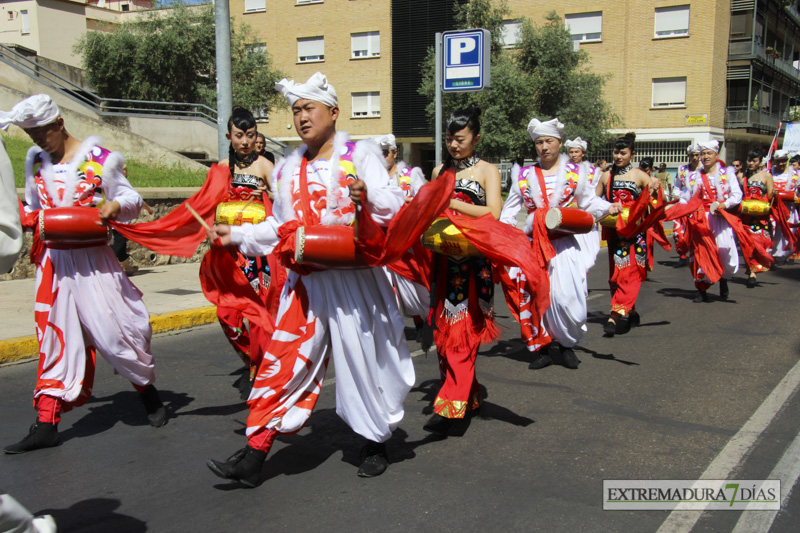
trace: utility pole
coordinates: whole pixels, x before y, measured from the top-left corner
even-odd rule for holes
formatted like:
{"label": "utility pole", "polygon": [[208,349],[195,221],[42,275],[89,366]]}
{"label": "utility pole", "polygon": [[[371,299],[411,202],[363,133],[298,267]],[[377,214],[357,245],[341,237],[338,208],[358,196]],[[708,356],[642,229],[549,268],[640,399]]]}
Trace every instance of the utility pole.
{"label": "utility pole", "polygon": [[228,142],[225,135],[227,131],[227,120],[233,106],[232,93],[230,27],[229,1],[225,0],[215,0],[215,30],[216,52],[217,92],[218,150],[219,148],[218,160],[224,159],[228,153]]}

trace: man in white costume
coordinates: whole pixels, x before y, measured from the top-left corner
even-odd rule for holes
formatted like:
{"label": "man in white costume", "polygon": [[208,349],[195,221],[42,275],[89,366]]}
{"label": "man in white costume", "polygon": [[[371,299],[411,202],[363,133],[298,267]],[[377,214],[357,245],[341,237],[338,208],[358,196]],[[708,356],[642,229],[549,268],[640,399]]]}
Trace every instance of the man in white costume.
{"label": "man in white costume", "polygon": [[[788,164],[789,154],[787,150],[776,150],[773,154],[771,172],[773,178],[775,202],[783,201],[789,213],[788,224],[798,223],[798,212],[794,203],[794,197],[798,187],[798,180],[800,176],[797,171]],[[791,246],[786,247],[790,242],[779,225],[775,224],[774,246],[768,252],[774,257],[776,265],[793,264],[796,257]]]}
{"label": "man in white costume", "polygon": [[590,183],[595,183],[595,178],[601,176],[603,171],[599,167],[593,166],[590,162],[586,160],[586,155],[588,151],[588,143],[579,136],[573,140],[567,140],[564,144],[564,146],[571,162],[585,167],[587,177]]}
{"label": "man in white costume", "polygon": [[[580,362],[572,349],[586,333],[587,301],[588,291],[586,277],[588,271],[595,263],[600,241],[591,233],[565,236],[551,240],[556,255],[550,261],[547,268],[550,281],[550,306],[542,318],[542,324],[532,324],[530,311],[525,308],[530,305],[530,295],[522,294],[520,314],[521,331],[528,348],[535,356],[530,365],[531,370],[543,368],[553,363],[549,348],[550,343],[559,348],[561,364],[575,370]],[[569,206],[574,201],[578,208],[589,212],[596,219],[608,214],[618,214],[621,210],[620,204],[612,204],[597,196],[587,177],[586,167],[571,162],[566,155],[560,154],[564,125],[555,119],[543,123],[534,117],[528,125],[528,131],[535,145],[540,161],[523,169],[516,165],[512,168],[513,183],[500,217],[501,221],[516,226],[516,215],[523,206],[529,211],[523,231],[532,238],[535,210]],[[521,275],[516,268],[508,272],[512,277]]]}
{"label": "man in white costume", "polygon": [[[403,190],[406,203],[410,202],[420,189],[426,182],[422,170],[418,167],[409,167],[405,162],[397,160],[397,150],[396,139],[393,134],[388,134],[381,137],[377,141],[385,158],[387,170],[391,180]],[[424,286],[414,282],[398,274],[387,267],[384,267],[392,283],[396,290],[401,314],[414,318],[419,340],[421,330],[424,325],[423,317],[427,315],[430,304],[430,293]]]}
{"label": "man in white costume", "polygon": [[[687,183],[692,179],[692,175],[701,168],[700,161],[700,153],[702,150],[697,142],[687,146],[686,152],[688,160],[687,164],[680,166],[674,182],[673,191],[673,195],[676,199],[681,197]],[[684,267],[689,265],[688,252],[688,245],[685,234],[685,219],[678,219],[673,222],[673,238],[679,258],[677,267]]]}
{"label": "man in white costume", "polygon": [[[98,351],[119,374],[129,380],[140,394],[151,425],[159,427],[165,423],[167,414],[152,383],[155,379],[153,357],[150,351],[151,330],[148,313],[141,294],[124,273],[107,243],[72,248],[48,241],[38,241],[38,233],[33,244],[36,251],[40,242],[41,250],[34,259],[36,263],[35,315],[40,356],[37,384],[34,393],[34,403],[38,416],[28,435],[20,442],[5,448],[7,454],[16,454],[60,444],[57,428],[62,413],[85,403],[91,394],[94,376],[95,355]],[[37,145],[29,150],[26,160],[26,211],[32,219],[25,226],[36,228],[38,219],[49,209],[68,207],[98,208],[100,220],[130,220],[138,214],[143,200],[122,174],[123,160],[121,154],[100,147],[98,138],[92,136],[82,143],[68,133],[57,106],[48,95],[39,94],[20,102],[8,113],[0,112],[0,128],[6,129],[12,124],[22,127]]]}
{"label": "man in white costume", "polygon": [[236,226],[217,225],[208,235],[214,241],[218,237],[223,245],[235,245],[246,255],[263,256],[275,250],[292,269],[282,292],[275,330],[257,374],[248,404],[250,410],[246,432],[249,444],[225,462],[210,460],[207,465],[217,475],[253,487],[259,483],[261,468],[277,433],[292,434],[303,428],[316,404],[330,357],[336,368],[337,414],[357,433],[366,439],[358,474],[364,478],[382,474],[388,466],[385,444],[404,416],[404,400],[414,382],[414,371],[404,334],[404,326],[389,279],[380,268],[308,271],[286,258],[294,255],[293,236],[297,227],[349,225],[354,221],[356,205],[363,203],[378,223],[385,226],[404,203],[403,191],[390,181],[381,152],[372,140],[350,142],[346,133],[336,133],[335,125],[339,114],[337,94],[319,71],[303,84],[282,80],[276,84],[292,109],[296,130],[304,145],[276,165],[273,176],[275,195],[273,215],[261,224]]}
{"label": "man in white costume", "polygon": [[0,191],[0,274],[8,273],[12,268],[20,252],[22,245],[22,230],[20,222],[18,203],[12,166],[7,154],[3,140],[0,137],[0,183],[2,187]]}
{"label": "man in white costume", "polygon": [[[698,143],[697,147],[700,151],[700,164],[698,171],[688,173],[683,184],[680,203],[688,203],[697,192],[701,191],[705,215],[716,242],[724,272],[720,281],[720,298],[727,299],[729,295],[728,281],[738,269],[739,259],[734,231],[725,219],[716,212],[721,209],[730,210],[741,204],[742,193],[735,170],[731,167],[725,167],[718,162],[719,142],[715,140]],[[707,291],[713,284],[697,263],[697,251],[693,249],[690,251],[692,269],[695,285],[699,292],[693,301],[697,303],[709,301]]]}

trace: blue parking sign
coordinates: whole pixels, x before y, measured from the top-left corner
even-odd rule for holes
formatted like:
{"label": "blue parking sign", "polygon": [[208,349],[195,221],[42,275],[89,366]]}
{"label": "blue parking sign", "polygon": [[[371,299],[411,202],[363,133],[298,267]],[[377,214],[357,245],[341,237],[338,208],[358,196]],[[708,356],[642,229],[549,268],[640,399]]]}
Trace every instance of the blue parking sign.
{"label": "blue parking sign", "polygon": [[446,31],[443,36],[443,61],[442,90],[446,92],[477,91],[489,86],[490,78],[490,55],[491,41],[490,32],[485,29]]}

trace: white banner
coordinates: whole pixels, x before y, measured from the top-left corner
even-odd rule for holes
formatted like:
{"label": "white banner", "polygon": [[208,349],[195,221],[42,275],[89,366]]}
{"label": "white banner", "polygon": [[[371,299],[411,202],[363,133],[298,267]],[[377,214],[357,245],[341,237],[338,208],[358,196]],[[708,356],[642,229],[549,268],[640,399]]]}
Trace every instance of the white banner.
{"label": "white banner", "polygon": [[791,122],[786,124],[785,135],[784,133],[783,149],[793,153],[800,152],[800,122]]}

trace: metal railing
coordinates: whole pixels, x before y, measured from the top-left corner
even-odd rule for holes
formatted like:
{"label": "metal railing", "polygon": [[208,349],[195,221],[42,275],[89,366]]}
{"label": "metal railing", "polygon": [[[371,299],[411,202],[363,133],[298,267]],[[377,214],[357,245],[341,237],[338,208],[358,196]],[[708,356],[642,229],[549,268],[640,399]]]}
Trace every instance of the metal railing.
{"label": "metal railing", "polygon": [[760,129],[767,129],[772,130],[776,129],[780,120],[778,115],[773,113],[751,108],[738,106],[731,106],[726,109],[725,122],[725,126],[732,128],[750,127]]}
{"label": "metal railing", "polygon": [[[118,116],[148,118],[168,118],[182,120],[198,120],[212,127],[217,128],[218,115],[217,110],[206,105],[198,103],[167,102],[127,99],[103,98],[69,80],[12,49],[0,43],[0,62],[4,63],[70,99],[93,110],[101,116]],[[287,146],[283,142],[267,137],[267,145],[282,154]]]}

